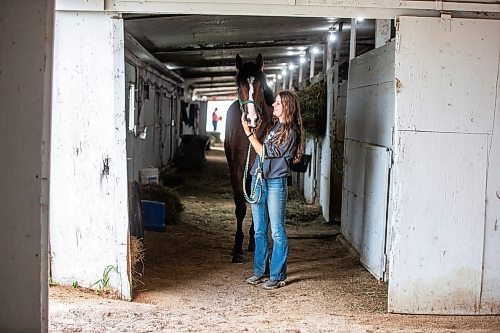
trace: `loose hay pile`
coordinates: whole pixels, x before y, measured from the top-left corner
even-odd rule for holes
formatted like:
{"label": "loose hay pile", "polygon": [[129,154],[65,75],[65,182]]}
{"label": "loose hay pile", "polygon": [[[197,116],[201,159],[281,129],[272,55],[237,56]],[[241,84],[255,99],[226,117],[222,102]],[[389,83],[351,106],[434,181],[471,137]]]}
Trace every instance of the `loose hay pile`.
{"label": "loose hay pile", "polygon": [[307,204],[303,196],[300,192],[296,187],[289,187],[287,208],[286,211],[286,224],[299,225],[308,223],[321,218],[321,209],[319,205],[315,204]]}
{"label": "loose hay pile", "polygon": [[144,275],[144,269],[145,249],[142,241],[133,236],[130,236],[130,249],[131,265],[132,287],[133,289],[137,287],[138,283],[144,284],[141,279]]}
{"label": "loose hay pile", "polygon": [[165,203],[165,224],[178,224],[180,220],[180,214],[183,210],[183,206],[177,193],[174,191],[164,186],[157,184],[147,184],[145,185],[141,185],[140,192],[141,200],[148,200],[157,201]]}

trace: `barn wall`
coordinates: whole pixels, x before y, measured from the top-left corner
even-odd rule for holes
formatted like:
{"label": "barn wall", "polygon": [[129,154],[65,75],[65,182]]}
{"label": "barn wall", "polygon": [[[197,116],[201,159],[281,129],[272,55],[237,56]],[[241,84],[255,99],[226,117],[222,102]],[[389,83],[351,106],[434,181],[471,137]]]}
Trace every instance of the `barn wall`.
{"label": "barn wall", "polygon": [[53,27],[53,0],[32,2],[20,1],[0,1],[0,27],[2,34],[0,45],[0,100],[2,104],[0,114],[0,157],[0,199],[0,267],[0,332],[47,332],[48,326],[47,234],[48,230],[48,176],[50,142],[49,137]]}
{"label": "barn wall", "polygon": [[109,287],[116,290],[123,298],[130,299],[130,287],[127,262],[128,236],[127,184],[125,138],[126,125],[124,113],[125,105],[124,93],[125,89],[124,67],[123,22],[111,13],[71,12],[56,12],[55,24],[53,101],[50,193],[50,231],[52,280],[61,284],[70,285],[76,282],[83,287],[90,287],[102,278],[106,267],[115,267],[110,276]]}
{"label": "barn wall", "polygon": [[498,88],[500,41],[500,21],[473,20],[444,18],[417,18],[401,17],[397,31],[396,62],[397,81],[395,147],[393,168],[390,227],[391,240],[389,282],[389,312],[463,314],[498,313],[500,308],[500,262],[497,257],[500,250],[497,222],[500,203],[499,194],[498,134],[495,130],[498,123]]}
{"label": "barn wall", "polygon": [[179,134],[178,126],[179,118],[178,104],[180,104],[179,85],[174,83],[157,70],[135,57],[133,53],[127,50],[126,55],[125,87],[126,97],[126,118],[128,124],[130,107],[129,93],[130,85],[135,84],[135,112],[133,129],[127,130],[127,163],[129,180],[139,180],[139,170],[143,168],[159,167],[168,163],[173,156]]}

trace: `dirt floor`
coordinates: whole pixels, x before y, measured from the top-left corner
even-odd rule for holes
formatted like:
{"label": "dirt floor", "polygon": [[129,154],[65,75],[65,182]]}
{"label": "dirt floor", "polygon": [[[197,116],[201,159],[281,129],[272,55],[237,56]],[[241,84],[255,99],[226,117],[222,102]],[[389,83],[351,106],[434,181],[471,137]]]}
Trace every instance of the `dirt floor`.
{"label": "dirt floor", "polygon": [[[102,296],[77,288],[54,286],[50,288],[49,321],[49,332],[291,332],[500,332],[500,316],[432,316],[387,314],[387,285],[377,281],[343,248],[335,237],[339,229],[316,218],[318,207],[303,205],[295,200],[291,203],[290,222],[287,226],[290,248],[287,286],[276,290],[267,291],[258,286],[245,285],[244,279],[252,274],[252,253],[247,253],[248,261],[244,264],[231,264],[231,252],[235,229],[234,208],[226,163],[222,150],[216,147],[207,153],[207,165],[203,172],[189,174],[185,185],[178,190],[185,208],[180,224],[168,225],[166,232],[145,232],[146,257],[142,282],[136,287],[133,302],[128,302]],[[248,230],[250,219],[248,214],[244,230]]]}

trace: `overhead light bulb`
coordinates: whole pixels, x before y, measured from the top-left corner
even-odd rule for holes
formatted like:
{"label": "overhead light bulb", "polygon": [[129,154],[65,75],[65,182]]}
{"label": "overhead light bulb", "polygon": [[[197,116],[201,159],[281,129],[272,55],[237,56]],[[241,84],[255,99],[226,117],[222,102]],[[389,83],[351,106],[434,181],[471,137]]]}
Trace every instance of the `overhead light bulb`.
{"label": "overhead light bulb", "polygon": [[283,77],[281,74],[278,74],[277,77],[280,81]]}
{"label": "overhead light bulb", "polygon": [[295,65],[291,63],[290,65],[289,63],[288,69],[292,71],[295,69]]}
{"label": "overhead light bulb", "polygon": [[357,22],[363,22],[364,20],[364,18],[363,17],[359,17],[358,19],[357,17]]}
{"label": "overhead light bulb", "polygon": [[306,60],[304,56],[301,56],[299,60],[301,64],[302,63],[305,63]]}
{"label": "overhead light bulb", "polygon": [[335,42],[336,38],[336,35],[332,32],[330,32],[329,37],[328,37],[330,42]]}
{"label": "overhead light bulb", "polygon": [[284,68],[281,72],[282,76],[286,76],[287,72]]}
{"label": "overhead light bulb", "polygon": [[317,54],[319,53],[319,51],[318,47],[313,47],[312,52],[312,53]]}

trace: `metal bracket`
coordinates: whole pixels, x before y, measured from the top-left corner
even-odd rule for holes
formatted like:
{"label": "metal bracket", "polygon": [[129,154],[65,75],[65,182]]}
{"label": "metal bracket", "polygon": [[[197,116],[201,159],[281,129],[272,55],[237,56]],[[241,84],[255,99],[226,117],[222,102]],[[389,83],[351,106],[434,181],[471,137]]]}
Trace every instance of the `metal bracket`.
{"label": "metal bracket", "polygon": [[447,11],[442,11],[441,9],[441,13],[440,15],[441,19],[450,20],[451,20],[452,17],[451,12]]}

